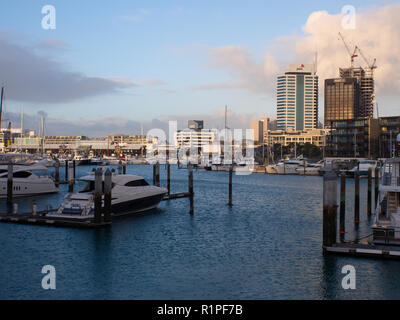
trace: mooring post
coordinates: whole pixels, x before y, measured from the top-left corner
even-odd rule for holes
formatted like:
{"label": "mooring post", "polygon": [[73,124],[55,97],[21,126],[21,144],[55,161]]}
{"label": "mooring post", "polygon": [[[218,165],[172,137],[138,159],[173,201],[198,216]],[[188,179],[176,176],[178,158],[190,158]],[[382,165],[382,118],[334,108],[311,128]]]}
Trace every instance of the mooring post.
{"label": "mooring post", "polygon": [[60,163],[58,159],[56,159],[55,162],[54,167],[55,165],[55,182],[58,187],[59,184],[59,171]]}
{"label": "mooring post", "polygon": [[95,172],[95,185],[94,206],[94,219],[95,223],[101,223],[102,205],[102,171],[98,167]]}
{"label": "mooring post", "polygon": [[368,173],[368,192],[367,213],[368,217],[370,217],[372,213],[372,168],[369,168]]}
{"label": "mooring post", "polygon": [[323,248],[329,247],[336,243],[337,219],[337,178],[336,174],[332,172],[329,172],[324,175],[323,190]]}
{"label": "mooring post", "polygon": [[232,182],[233,170],[232,166],[230,166],[229,171],[229,198],[228,205],[231,206],[233,205],[232,198]]}
{"label": "mooring post", "polygon": [[358,168],[355,173],[355,190],[354,217],[354,222],[357,226],[359,224],[360,220],[360,174]]}
{"label": "mooring post", "polygon": [[168,162],[167,167],[167,184],[168,196],[170,196],[171,189],[170,180],[170,165]]}
{"label": "mooring post", "polygon": [[119,160],[118,165],[118,174],[121,175],[122,173],[122,162],[123,161]]}
{"label": "mooring post", "polygon": [[346,174],[343,172],[340,177],[340,183],[341,181],[340,188],[340,229],[339,231],[341,235],[344,235],[345,233],[345,222],[346,202]]}
{"label": "mooring post", "polygon": [[303,160],[304,172],[304,177],[306,174],[306,160]]}
{"label": "mooring post", "polygon": [[73,167],[73,180],[75,180],[76,174],[76,160],[74,160],[72,161]]}
{"label": "mooring post", "polygon": [[68,192],[73,192],[74,182],[74,174],[73,161],[71,164],[71,161],[68,165],[69,168],[68,169],[69,176],[68,185]]}
{"label": "mooring post", "polygon": [[111,206],[112,196],[111,192],[112,188],[112,174],[111,172],[108,168],[105,172],[104,185],[104,221],[107,222],[111,222]]}
{"label": "mooring post", "polygon": [[123,174],[126,175],[126,173],[127,167],[125,163],[123,166]]}
{"label": "mooring post", "polygon": [[160,187],[160,165],[158,161],[156,164],[155,181],[156,181],[155,185],[159,187]]}
{"label": "mooring post", "polygon": [[69,162],[66,158],[65,163],[65,182],[69,181],[68,180],[68,174]]}
{"label": "mooring post", "polygon": [[153,185],[156,185],[156,164],[153,164]]}
{"label": "mooring post", "polygon": [[374,176],[375,184],[375,210],[378,205],[379,189],[379,168],[377,167],[375,167],[375,178]]}
{"label": "mooring post", "polygon": [[194,198],[193,181],[193,173],[192,166],[190,163],[188,166],[188,187],[190,202],[190,214],[194,214]]}
{"label": "mooring post", "polygon": [[11,161],[8,163],[8,167],[7,184],[7,205],[12,206],[13,194],[13,164]]}

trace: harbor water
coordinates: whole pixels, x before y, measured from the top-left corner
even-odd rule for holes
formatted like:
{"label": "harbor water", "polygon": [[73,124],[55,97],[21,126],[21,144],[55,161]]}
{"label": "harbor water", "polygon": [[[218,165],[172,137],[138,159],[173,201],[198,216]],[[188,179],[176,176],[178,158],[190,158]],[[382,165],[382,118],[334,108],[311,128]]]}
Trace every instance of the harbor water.
{"label": "harbor water", "polygon": [[[194,171],[195,213],[189,216],[189,199],[180,199],[161,203],[159,209],[143,214],[114,220],[111,229],[89,230],[0,223],[0,299],[400,299],[400,261],[352,258],[322,254],[322,177],[284,176],[257,174],[233,177],[233,206],[228,208],[228,173],[200,171]],[[347,179],[347,192],[346,241],[367,236],[370,232],[366,215],[367,179],[361,180],[361,224],[356,232],[353,226],[353,198],[354,180]],[[35,197],[39,210],[58,206],[63,200],[68,185],[61,185],[59,194]],[[187,192],[187,170],[171,169],[172,192]],[[56,270],[56,290],[43,290],[41,284],[43,275],[41,271],[44,265],[53,265]],[[356,290],[343,290],[341,283],[344,276],[341,272],[344,265],[353,265],[356,270]],[[127,172],[144,176],[148,182],[152,182],[152,166],[128,166]],[[29,211],[31,198],[16,199],[20,212]],[[77,177],[87,174],[92,167],[77,167]],[[166,170],[161,166],[161,184],[166,187]],[[0,210],[6,212],[5,200],[0,200]],[[77,182],[75,189],[84,186]]]}

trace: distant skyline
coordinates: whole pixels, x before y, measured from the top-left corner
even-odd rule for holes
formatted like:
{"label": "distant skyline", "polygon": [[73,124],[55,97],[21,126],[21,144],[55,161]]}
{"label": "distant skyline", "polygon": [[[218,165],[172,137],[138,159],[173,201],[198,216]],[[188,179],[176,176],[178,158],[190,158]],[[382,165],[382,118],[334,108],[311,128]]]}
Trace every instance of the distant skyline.
{"label": "distant skyline", "polygon": [[[40,111],[46,113],[48,134],[73,134],[96,135],[100,132],[109,133],[139,133],[142,122],[146,131],[156,125],[163,127],[168,119],[177,119],[183,126],[187,119],[204,119],[206,127],[223,125],[223,106],[228,105],[232,127],[249,127],[251,119],[264,116],[276,118],[276,76],[284,72],[289,63],[311,63],[318,51],[318,74],[320,78],[320,92],[319,113],[322,121],[324,108],[323,91],[324,78],[338,77],[338,67],[349,67],[350,59],[343,44],[338,38],[337,33],[341,31],[351,45],[359,44],[368,59],[377,58],[376,85],[380,116],[400,114],[398,99],[400,92],[400,1],[316,1],[296,2],[284,0],[270,3],[262,0],[247,2],[217,1],[137,1],[119,0],[112,2],[71,0],[67,1],[4,0],[0,14],[0,81],[6,88],[5,118],[13,120],[13,127],[19,127],[19,113],[23,105],[26,116],[26,126],[31,121],[33,130]],[[41,28],[42,7],[49,4],[56,8],[56,30],[45,30]],[[342,28],[342,7],[350,4],[356,8],[356,25],[354,30]],[[364,59],[357,57],[356,64],[365,67]]]}

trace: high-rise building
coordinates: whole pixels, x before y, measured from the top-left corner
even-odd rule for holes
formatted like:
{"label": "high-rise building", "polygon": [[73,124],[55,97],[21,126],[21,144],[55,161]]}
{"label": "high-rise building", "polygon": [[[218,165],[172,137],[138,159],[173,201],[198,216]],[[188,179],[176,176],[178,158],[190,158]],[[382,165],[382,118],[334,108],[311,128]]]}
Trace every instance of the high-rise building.
{"label": "high-rise building", "polygon": [[360,87],[359,92],[359,103],[358,108],[356,111],[356,118],[372,118],[374,111],[374,96],[373,98],[374,90],[374,81],[372,73],[370,71],[366,71],[360,67],[356,68],[339,68],[340,78],[356,78],[359,82]]}
{"label": "high-rise building", "polygon": [[310,130],[318,127],[318,77],[316,73],[315,65],[311,64],[302,65],[291,64],[286,71],[284,75],[278,76],[277,83],[277,126],[278,130],[286,130],[290,129],[299,130]]}
{"label": "high-rise building", "polygon": [[250,124],[250,129],[252,129],[254,133],[254,143],[257,144],[262,144],[264,139],[264,121],[260,120],[252,120]]}
{"label": "high-rise building", "polygon": [[356,68],[340,68],[339,70],[340,78],[325,80],[325,126],[330,126],[330,122],[337,120],[358,119],[372,118],[374,111],[374,81],[371,72],[367,72],[361,67]]}
{"label": "high-rise building", "polygon": [[354,78],[340,78],[336,79],[325,79],[325,110],[324,114],[325,122],[325,127],[329,127],[332,121],[352,119],[357,117],[357,111],[359,108],[359,93],[360,87],[358,79]]}

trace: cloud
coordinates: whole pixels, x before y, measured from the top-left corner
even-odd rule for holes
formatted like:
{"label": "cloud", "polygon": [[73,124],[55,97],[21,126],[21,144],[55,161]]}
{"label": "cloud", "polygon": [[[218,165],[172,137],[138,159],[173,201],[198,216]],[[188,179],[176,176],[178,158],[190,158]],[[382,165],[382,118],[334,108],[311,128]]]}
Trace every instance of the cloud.
{"label": "cloud", "polygon": [[239,84],[223,83],[217,83],[213,84],[205,85],[200,85],[192,86],[191,89],[196,90],[219,90],[224,89],[228,90],[237,89],[242,89],[246,87],[245,85],[238,83]]}
{"label": "cloud", "polygon": [[[54,103],[67,102],[88,97],[117,92],[122,89],[134,86],[129,80],[120,78],[90,77],[78,72],[73,72],[64,70],[64,64],[47,57],[42,56],[34,52],[34,47],[14,43],[9,38],[0,36],[0,82],[6,86],[7,99],[26,102]],[[63,42],[59,42],[54,40],[46,41],[47,45],[60,46]]]}
{"label": "cloud", "polygon": [[[70,120],[50,117],[45,111],[39,111],[35,114],[24,113],[24,129],[37,130],[42,116],[45,120],[45,135],[81,135],[91,137],[103,137],[109,134],[140,134],[142,129],[145,134],[152,129],[163,129],[168,135],[169,121],[177,121],[178,125],[178,129],[186,129],[188,120],[197,119],[204,120],[205,128],[224,129],[224,122],[225,108],[214,109],[212,114],[170,115],[162,116],[158,119],[147,120],[142,122],[120,117],[107,117],[95,120]],[[233,128],[244,129],[248,128],[251,120],[260,118],[266,115],[260,114],[238,114],[229,110],[228,109],[227,118],[228,127]],[[8,112],[3,116],[12,123],[12,127],[20,128],[20,113]]]}
{"label": "cloud", "polygon": [[[338,37],[338,32],[342,32],[349,43],[360,47],[370,62],[377,58],[378,69],[375,70],[376,93],[383,95],[394,95],[400,93],[400,31],[400,4],[396,3],[379,8],[358,9],[356,16],[356,29],[344,30],[341,23],[343,18],[343,14],[331,14],[325,11],[312,12],[302,28],[303,33],[300,35],[296,34],[278,37],[267,49],[263,58],[258,62],[246,48],[233,45],[209,49],[207,54],[209,67],[223,70],[231,76],[233,82],[242,84],[238,88],[261,94],[275,94],[276,75],[283,72],[288,64],[297,62],[310,63],[314,61],[315,53],[318,52],[318,73],[321,79],[320,84],[323,89],[323,79],[327,78],[338,77],[338,68],[350,66],[350,59],[342,42]],[[356,59],[356,66],[368,67],[361,56]],[[217,88],[211,84],[210,89]],[[224,85],[219,88],[224,90]]]}
{"label": "cloud", "polygon": [[149,79],[144,79],[138,82],[139,85],[144,86],[162,86],[167,84],[166,82],[160,79],[156,78],[147,78]]}

